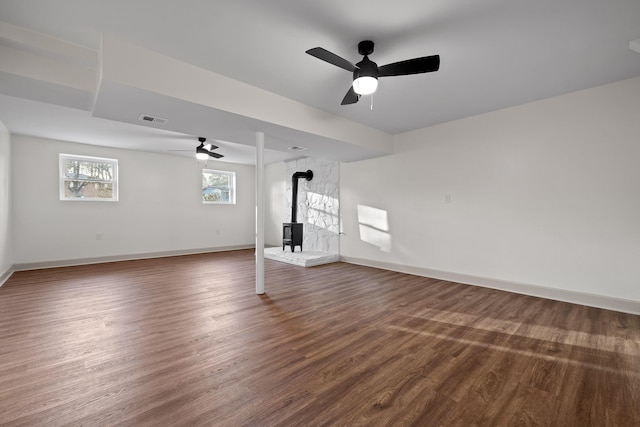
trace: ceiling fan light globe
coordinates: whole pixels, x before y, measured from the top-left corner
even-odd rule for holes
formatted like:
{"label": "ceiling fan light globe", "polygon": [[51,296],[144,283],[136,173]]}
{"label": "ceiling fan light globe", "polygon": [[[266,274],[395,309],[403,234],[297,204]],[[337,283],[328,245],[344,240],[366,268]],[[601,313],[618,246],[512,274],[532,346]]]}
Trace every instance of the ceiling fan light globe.
{"label": "ceiling fan light globe", "polygon": [[207,160],[209,156],[205,153],[201,152],[197,152],[196,154],[196,158],[199,160]]}
{"label": "ceiling fan light globe", "polygon": [[355,92],[360,95],[368,95],[373,93],[377,90],[378,82],[377,78],[369,76],[360,76],[353,81],[353,87]]}

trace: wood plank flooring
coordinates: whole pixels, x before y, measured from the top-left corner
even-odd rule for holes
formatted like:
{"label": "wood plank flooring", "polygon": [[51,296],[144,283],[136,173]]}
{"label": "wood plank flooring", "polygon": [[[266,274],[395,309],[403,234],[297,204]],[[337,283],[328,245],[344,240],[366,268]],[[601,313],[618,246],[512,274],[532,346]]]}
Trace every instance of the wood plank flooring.
{"label": "wood plank flooring", "polygon": [[266,296],[255,295],[255,261],[252,250],[18,272],[0,290],[0,426],[156,426],[581,426],[640,426],[640,317],[609,311],[341,263],[305,268],[266,260]]}

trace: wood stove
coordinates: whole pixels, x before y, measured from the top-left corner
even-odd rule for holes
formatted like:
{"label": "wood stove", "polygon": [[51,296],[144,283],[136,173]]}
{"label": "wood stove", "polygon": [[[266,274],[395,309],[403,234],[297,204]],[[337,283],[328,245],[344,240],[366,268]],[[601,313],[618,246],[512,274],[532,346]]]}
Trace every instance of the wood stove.
{"label": "wood stove", "polygon": [[303,223],[297,223],[297,204],[298,182],[299,178],[304,178],[309,182],[313,177],[313,173],[310,169],[305,172],[297,172],[292,175],[292,206],[291,223],[283,223],[283,238],[282,242],[284,251],[286,246],[291,246],[291,252],[295,252],[295,246],[300,246],[300,250],[302,251],[303,232]]}
{"label": "wood stove", "polygon": [[300,246],[300,251],[302,251],[303,229],[303,223],[283,223],[283,252],[286,246],[291,246],[291,251],[294,252],[295,246]]}

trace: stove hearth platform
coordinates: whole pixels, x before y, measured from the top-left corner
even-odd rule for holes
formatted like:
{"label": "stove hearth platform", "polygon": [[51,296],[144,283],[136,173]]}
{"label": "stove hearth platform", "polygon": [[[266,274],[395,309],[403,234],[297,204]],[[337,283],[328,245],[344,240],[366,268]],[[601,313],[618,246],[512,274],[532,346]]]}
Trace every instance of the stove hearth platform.
{"label": "stove hearth platform", "polygon": [[340,255],[334,253],[314,251],[291,252],[288,247],[284,252],[281,247],[264,248],[264,258],[304,267],[309,267],[336,262],[340,261]]}

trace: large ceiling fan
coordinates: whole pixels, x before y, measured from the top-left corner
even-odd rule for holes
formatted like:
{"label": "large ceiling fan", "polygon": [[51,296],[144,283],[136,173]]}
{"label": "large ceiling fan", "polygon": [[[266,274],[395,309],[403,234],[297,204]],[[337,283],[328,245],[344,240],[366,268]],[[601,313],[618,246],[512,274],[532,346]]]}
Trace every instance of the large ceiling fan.
{"label": "large ceiling fan", "polygon": [[320,47],[316,47],[306,51],[307,54],[344,69],[353,73],[353,82],[351,87],[343,99],[341,104],[344,105],[357,103],[361,95],[365,95],[373,93],[377,88],[379,77],[407,75],[431,72],[435,72],[439,69],[440,61],[439,55],[435,55],[417,58],[396,62],[378,67],[376,63],[370,60],[367,56],[374,52],[374,42],[370,40],[365,40],[358,43],[358,50],[359,54],[364,55],[363,59],[355,65],[341,57]]}

